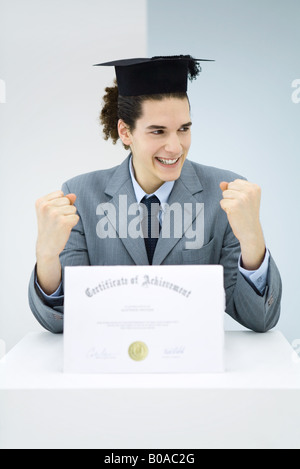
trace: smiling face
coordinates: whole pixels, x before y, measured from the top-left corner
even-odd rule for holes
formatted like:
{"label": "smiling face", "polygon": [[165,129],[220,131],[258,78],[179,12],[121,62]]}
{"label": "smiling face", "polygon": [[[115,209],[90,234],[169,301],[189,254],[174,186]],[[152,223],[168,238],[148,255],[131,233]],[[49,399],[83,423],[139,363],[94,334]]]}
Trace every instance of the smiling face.
{"label": "smiling face", "polygon": [[190,106],[187,98],[166,98],[160,101],[153,100],[145,100],[142,105],[142,115],[136,122],[135,129],[131,132],[121,119],[118,124],[119,134],[124,144],[130,146],[133,157],[133,163],[136,180],[146,193],[150,194],[156,191],[164,182],[177,180],[180,177],[183,165],[187,157],[191,142],[191,127]]}

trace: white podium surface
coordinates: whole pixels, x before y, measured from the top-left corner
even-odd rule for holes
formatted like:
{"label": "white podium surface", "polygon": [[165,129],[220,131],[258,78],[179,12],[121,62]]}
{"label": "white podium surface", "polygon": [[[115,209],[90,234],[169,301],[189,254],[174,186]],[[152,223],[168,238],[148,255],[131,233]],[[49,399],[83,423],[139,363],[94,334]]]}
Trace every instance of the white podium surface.
{"label": "white podium surface", "polygon": [[296,360],[294,350],[280,332],[275,331],[263,334],[244,332],[226,332],[225,343],[225,358],[226,372],[222,374],[134,374],[71,375],[63,373],[63,337],[45,332],[29,334],[0,361],[0,449],[6,449],[71,449],[75,448],[140,449],[263,448],[269,449],[284,448],[300,448],[300,360]]}

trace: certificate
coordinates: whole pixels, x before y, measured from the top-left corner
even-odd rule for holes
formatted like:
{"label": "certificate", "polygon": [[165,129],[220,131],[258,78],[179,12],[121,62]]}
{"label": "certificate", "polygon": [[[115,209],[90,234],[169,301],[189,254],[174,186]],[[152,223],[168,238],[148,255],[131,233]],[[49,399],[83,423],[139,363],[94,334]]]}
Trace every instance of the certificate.
{"label": "certificate", "polygon": [[222,266],[185,265],[183,266],[117,266],[65,267],[64,359],[65,372],[74,373],[188,373],[221,372],[225,370],[223,361],[225,293]]}

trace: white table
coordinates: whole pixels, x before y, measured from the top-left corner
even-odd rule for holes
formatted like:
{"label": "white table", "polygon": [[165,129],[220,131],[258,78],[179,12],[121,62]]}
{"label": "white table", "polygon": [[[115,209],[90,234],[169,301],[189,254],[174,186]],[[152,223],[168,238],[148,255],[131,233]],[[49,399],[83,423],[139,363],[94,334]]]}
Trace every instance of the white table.
{"label": "white table", "polygon": [[264,334],[257,334],[250,332],[227,332],[225,341],[227,370],[225,374],[185,375],[67,375],[62,373],[63,359],[63,337],[44,332],[29,334],[0,362],[0,448],[80,448],[131,449],[266,448],[300,448],[300,360],[295,360],[292,348],[280,332],[275,331]]}

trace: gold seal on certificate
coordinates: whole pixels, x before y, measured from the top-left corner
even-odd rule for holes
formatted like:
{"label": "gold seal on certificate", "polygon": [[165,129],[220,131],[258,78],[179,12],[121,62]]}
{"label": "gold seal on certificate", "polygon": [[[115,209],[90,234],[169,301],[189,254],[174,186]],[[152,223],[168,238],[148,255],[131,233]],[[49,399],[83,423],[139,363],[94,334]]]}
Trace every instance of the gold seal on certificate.
{"label": "gold seal on certificate", "polygon": [[146,359],[148,355],[149,351],[147,345],[143,342],[138,341],[131,344],[128,351],[130,358],[135,361],[141,361]]}

